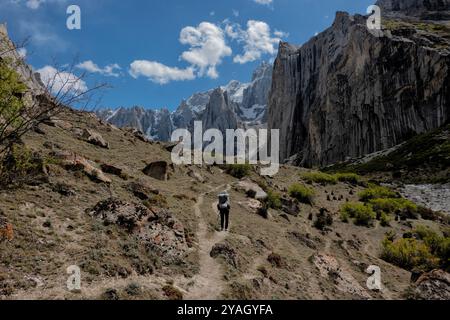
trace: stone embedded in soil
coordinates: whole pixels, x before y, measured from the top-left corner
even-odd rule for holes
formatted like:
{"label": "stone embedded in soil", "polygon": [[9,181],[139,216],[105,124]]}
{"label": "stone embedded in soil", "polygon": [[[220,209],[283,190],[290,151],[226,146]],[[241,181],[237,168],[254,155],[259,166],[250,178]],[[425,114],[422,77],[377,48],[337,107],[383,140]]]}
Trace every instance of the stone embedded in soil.
{"label": "stone embedded in soil", "polygon": [[158,180],[165,181],[167,181],[169,176],[169,166],[168,162],[164,161],[157,161],[151,163],[144,168],[143,171],[144,174]]}

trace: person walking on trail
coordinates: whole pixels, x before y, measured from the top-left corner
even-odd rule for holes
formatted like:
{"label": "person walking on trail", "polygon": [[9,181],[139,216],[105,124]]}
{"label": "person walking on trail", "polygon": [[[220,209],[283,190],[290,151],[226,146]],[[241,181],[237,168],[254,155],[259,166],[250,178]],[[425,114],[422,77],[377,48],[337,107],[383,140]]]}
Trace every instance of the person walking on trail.
{"label": "person walking on trail", "polygon": [[220,214],[221,226],[221,231],[228,231],[229,225],[229,216],[231,207],[230,205],[229,194],[226,192],[222,192],[224,193],[219,194],[219,198],[218,209]]}

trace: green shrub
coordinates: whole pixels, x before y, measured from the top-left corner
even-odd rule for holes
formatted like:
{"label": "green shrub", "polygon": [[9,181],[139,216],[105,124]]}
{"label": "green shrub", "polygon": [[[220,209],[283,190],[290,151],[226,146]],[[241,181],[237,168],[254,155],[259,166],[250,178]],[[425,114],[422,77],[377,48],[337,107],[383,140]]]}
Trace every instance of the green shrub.
{"label": "green shrub", "polygon": [[357,185],[361,183],[361,178],[358,174],[352,173],[339,173],[335,175],[336,179],[341,182],[350,183],[354,185]]}
{"label": "green shrub", "polygon": [[387,238],[382,242],[383,248],[382,258],[387,261],[406,269],[411,270],[416,268],[424,271],[428,271],[435,268],[440,268],[447,271],[450,271],[450,238],[444,234],[443,236],[425,226],[417,226],[413,231],[403,235],[403,239],[395,241],[393,238]]}
{"label": "green shrub", "polygon": [[369,201],[373,208],[377,212],[383,212],[387,214],[393,214],[403,212],[409,212],[412,214],[416,214],[418,210],[417,205],[410,201],[406,199],[402,198],[379,198],[377,199],[373,199]]}
{"label": "green shrub", "polygon": [[276,210],[281,208],[282,207],[281,198],[279,194],[271,190],[267,190],[267,198],[265,201],[266,204],[268,208],[271,208]]}
{"label": "green shrub", "polygon": [[241,179],[245,177],[250,175],[251,171],[252,168],[250,164],[232,164],[226,166],[226,173],[236,178]]}
{"label": "green shrub", "polygon": [[344,222],[348,222],[351,218],[356,225],[365,226],[372,226],[373,220],[377,217],[375,213],[370,205],[365,205],[361,203],[346,203],[340,208],[341,220]]}
{"label": "green shrub", "polygon": [[27,88],[20,80],[19,74],[8,66],[8,61],[4,59],[0,61],[0,119],[4,119],[0,124],[0,129],[2,129],[0,133],[0,138],[4,137],[5,129],[13,129],[21,124],[25,120],[21,115],[24,110],[24,105],[22,97]]}
{"label": "green shrub", "polygon": [[289,189],[288,191],[290,196],[293,198],[297,199],[299,202],[307,204],[313,204],[314,194],[315,196],[315,191],[303,185],[297,184],[293,184]]}
{"label": "green shrub", "polygon": [[337,180],[336,176],[321,172],[311,172],[307,173],[303,173],[300,177],[308,183],[314,183],[312,182],[318,183],[324,185],[336,184]]}
{"label": "green shrub", "polygon": [[439,259],[432,255],[428,246],[425,244],[415,239],[399,239],[395,241],[392,241],[386,238],[382,243],[382,251],[381,258],[384,260],[407,270],[418,269],[426,271],[436,268],[439,264]]}
{"label": "green shrub", "polygon": [[393,198],[397,198],[397,194],[389,188],[380,186],[374,186],[360,192],[358,195],[361,201],[366,202],[367,202],[373,199]]}
{"label": "green shrub", "polygon": [[390,222],[393,220],[385,213],[383,211],[380,215],[380,220],[379,218],[381,226],[386,227],[390,226]]}

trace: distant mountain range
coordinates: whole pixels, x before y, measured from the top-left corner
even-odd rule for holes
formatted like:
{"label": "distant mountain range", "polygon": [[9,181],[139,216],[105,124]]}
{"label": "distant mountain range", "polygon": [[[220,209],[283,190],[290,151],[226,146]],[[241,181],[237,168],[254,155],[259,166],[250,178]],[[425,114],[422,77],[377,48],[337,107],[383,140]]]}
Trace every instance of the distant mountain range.
{"label": "distant mountain range", "polygon": [[174,130],[180,128],[192,129],[194,121],[202,121],[204,129],[217,128],[221,130],[264,126],[267,122],[267,110],[269,93],[271,86],[273,65],[265,62],[254,71],[251,83],[244,83],[234,80],[224,86],[204,92],[196,93],[187,99],[183,100],[175,112],[171,112],[167,109],[149,109],[139,106],[128,108],[123,107],[116,109],[103,109],[96,112],[97,116],[101,119],[119,127],[129,127],[138,129],[147,135],[150,139],[160,141],[169,141]]}

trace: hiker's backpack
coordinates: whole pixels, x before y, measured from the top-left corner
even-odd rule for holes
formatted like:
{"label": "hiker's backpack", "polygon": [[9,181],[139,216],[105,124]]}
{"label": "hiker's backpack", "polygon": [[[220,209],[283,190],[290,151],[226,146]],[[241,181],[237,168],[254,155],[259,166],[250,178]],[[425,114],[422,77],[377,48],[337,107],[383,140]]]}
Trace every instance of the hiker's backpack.
{"label": "hiker's backpack", "polygon": [[219,194],[219,207],[223,209],[227,208],[229,204],[229,195],[226,193],[223,193]]}

